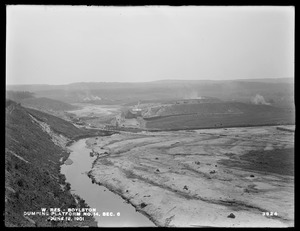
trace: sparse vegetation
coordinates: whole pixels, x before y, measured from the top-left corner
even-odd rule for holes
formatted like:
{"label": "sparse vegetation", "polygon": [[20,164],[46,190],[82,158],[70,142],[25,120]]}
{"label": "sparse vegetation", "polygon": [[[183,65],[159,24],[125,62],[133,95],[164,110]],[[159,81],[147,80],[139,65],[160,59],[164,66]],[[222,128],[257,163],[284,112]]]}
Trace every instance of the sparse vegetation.
{"label": "sparse vegetation", "polygon": [[21,102],[22,106],[39,109],[39,110],[54,111],[65,111],[78,109],[78,107],[72,105],[64,102],[52,99],[46,98],[47,97],[43,97],[39,98],[27,98],[22,100]]}
{"label": "sparse vegetation", "polygon": [[35,98],[33,97],[35,97],[33,92],[25,91],[7,91],[6,94],[6,99],[9,99],[16,102],[20,102],[25,99]]}
{"label": "sparse vegetation", "polygon": [[[155,117],[145,120],[147,121],[146,126],[149,129],[155,129],[168,130],[206,128],[249,126],[268,125],[287,124],[295,124],[295,114],[284,109],[265,105],[254,105],[242,103],[213,103],[200,106],[202,105],[197,106],[199,110],[198,113],[177,114],[165,116]],[[224,113],[229,110],[233,110],[240,113]],[[196,110],[192,104],[188,105],[179,105],[182,106],[187,106],[193,108],[193,111]]]}
{"label": "sparse vegetation", "polygon": [[[239,160],[235,160],[232,156],[229,160],[222,160],[221,163],[231,167],[238,167],[244,169],[262,172],[272,173],[276,173],[281,175],[285,175],[294,176],[294,148],[290,148],[286,149],[264,150],[251,151],[241,156]],[[250,175],[250,177],[254,177],[254,175]]]}
{"label": "sparse vegetation", "polygon": [[107,135],[112,134],[109,132],[101,131],[82,128],[80,129],[76,127],[72,124],[62,119],[52,115],[33,109],[26,108],[25,110],[31,115],[33,116],[40,121],[44,122],[50,125],[51,129],[59,134],[61,134],[73,140],[77,140],[81,138],[90,137],[98,135]]}
{"label": "sparse vegetation", "polygon": [[[63,222],[55,223],[48,222],[45,216],[34,216],[30,218],[34,224],[28,219],[23,216],[23,211],[39,211],[43,208],[79,207],[70,192],[61,189],[60,184],[65,186],[65,179],[64,175],[60,174],[60,165],[59,158],[68,156],[67,152],[63,150],[52,142],[49,135],[43,131],[37,124],[33,122],[27,110],[14,102],[10,101],[6,105],[5,161],[5,195],[6,199],[5,206],[5,226],[9,227],[18,226],[16,227],[41,226],[80,226],[85,225],[96,226],[96,222],[92,219],[86,218],[84,222],[71,222],[67,223]],[[57,126],[64,125],[65,128],[72,129],[70,124],[51,117],[51,122]]]}

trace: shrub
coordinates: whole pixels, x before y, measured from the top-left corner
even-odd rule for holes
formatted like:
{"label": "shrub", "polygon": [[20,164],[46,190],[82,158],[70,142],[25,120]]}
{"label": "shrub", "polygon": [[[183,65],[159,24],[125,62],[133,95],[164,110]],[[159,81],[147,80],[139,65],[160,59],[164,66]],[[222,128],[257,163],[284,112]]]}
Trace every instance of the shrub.
{"label": "shrub", "polygon": [[65,186],[65,190],[68,191],[71,189],[70,183],[67,183]]}
{"label": "shrub", "polygon": [[19,187],[23,187],[24,185],[24,181],[21,179],[20,178],[17,182],[17,184]]}

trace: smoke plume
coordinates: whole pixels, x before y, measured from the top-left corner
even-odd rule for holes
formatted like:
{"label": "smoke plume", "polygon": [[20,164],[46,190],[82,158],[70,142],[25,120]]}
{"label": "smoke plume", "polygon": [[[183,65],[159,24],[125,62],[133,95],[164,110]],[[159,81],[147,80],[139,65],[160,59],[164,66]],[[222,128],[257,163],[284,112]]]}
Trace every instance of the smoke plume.
{"label": "smoke plume", "polygon": [[198,92],[194,90],[191,90],[187,92],[186,91],[183,98],[186,99],[202,99],[202,97],[200,96],[198,96]]}
{"label": "smoke plume", "polygon": [[270,105],[270,103],[267,103],[264,98],[264,97],[258,94],[256,94],[256,96],[251,98],[251,102],[254,104],[259,105]]}

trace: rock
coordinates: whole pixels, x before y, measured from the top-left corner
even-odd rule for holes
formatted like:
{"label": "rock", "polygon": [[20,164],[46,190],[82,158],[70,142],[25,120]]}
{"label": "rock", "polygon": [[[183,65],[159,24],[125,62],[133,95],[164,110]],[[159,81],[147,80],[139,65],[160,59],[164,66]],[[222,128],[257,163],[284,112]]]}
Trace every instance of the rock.
{"label": "rock", "polygon": [[231,214],[226,217],[230,218],[235,218],[235,216],[232,212]]}
{"label": "rock", "polygon": [[154,158],[157,160],[158,160],[158,158]]}
{"label": "rock", "polygon": [[31,223],[35,225],[36,224],[35,221],[28,217],[23,215],[23,217],[29,221]]}
{"label": "rock", "polygon": [[188,190],[188,187],[185,185],[183,189]]}
{"label": "rock", "polygon": [[200,162],[198,161],[196,161],[195,164],[200,165]]}
{"label": "rock", "polygon": [[254,175],[250,175],[250,177],[254,177]]}
{"label": "rock", "polygon": [[213,174],[217,172],[214,170],[209,172],[211,173],[209,174]]}
{"label": "rock", "polygon": [[159,169],[156,169],[157,172],[160,172]]}
{"label": "rock", "polygon": [[127,189],[126,192],[129,192]]}
{"label": "rock", "polygon": [[147,206],[147,204],[143,203],[140,204],[141,208],[143,208]]}
{"label": "rock", "polygon": [[214,166],[217,167],[217,165]]}
{"label": "rock", "polygon": [[72,160],[68,158],[64,163],[64,164],[69,165],[73,164],[73,161]]}
{"label": "rock", "polygon": [[7,186],[7,187],[4,188],[12,192],[13,193],[17,192],[12,188]]}

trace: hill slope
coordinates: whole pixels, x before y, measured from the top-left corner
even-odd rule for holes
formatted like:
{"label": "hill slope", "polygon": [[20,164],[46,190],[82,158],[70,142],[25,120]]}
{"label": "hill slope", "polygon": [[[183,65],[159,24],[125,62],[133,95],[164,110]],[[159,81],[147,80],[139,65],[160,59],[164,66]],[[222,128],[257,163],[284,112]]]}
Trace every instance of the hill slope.
{"label": "hill slope", "polygon": [[6,98],[14,101],[19,103],[20,102],[25,99],[34,98],[34,93],[26,91],[6,91]]}
{"label": "hill slope", "polygon": [[35,93],[26,91],[6,91],[6,99],[9,99],[21,104],[21,105],[25,107],[32,108],[52,114],[56,116],[62,115],[64,111],[74,110],[78,109],[78,107],[65,102],[64,102],[57,100],[44,97],[37,97],[36,98]]}
{"label": "hill slope", "polygon": [[122,104],[146,100],[159,100],[182,99],[189,99],[202,96],[216,97],[226,101],[233,99],[237,101],[249,102],[251,98],[258,94],[264,97],[265,100],[282,107],[293,106],[294,96],[294,84],[292,78],[280,79],[257,79],[216,81],[206,80],[170,80],[149,82],[127,83],[105,83],[101,82],[87,83],[76,83],[65,85],[13,85],[7,86],[7,90],[13,90],[30,91],[35,92],[37,96],[51,98],[70,103],[85,102],[85,98],[102,98],[98,100],[92,103],[101,104]]}
{"label": "hill slope", "polygon": [[[45,216],[24,216],[23,211],[41,211],[41,208],[59,208],[88,207],[83,201],[76,202],[69,190],[71,188],[65,182],[64,175],[60,175],[60,168],[61,160],[66,160],[69,154],[65,148],[66,143],[71,140],[84,136],[90,135],[87,130],[83,131],[63,120],[32,109],[26,109],[12,101],[7,100],[6,105],[5,158],[5,226],[9,227],[34,226],[81,226],[83,225],[96,226],[96,222],[92,219],[86,218],[84,222],[48,222]],[[66,129],[65,133],[62,129]],[[47,120],[47,123],[42,122]]]}
{"label": "hill slope", "polygon": [[37,98],[33,97],[35,98],[27,98],[21,101],[21,104],[26,107],[30,107],[35,108],[40,110],[59,111],[63,111],[74,110],[78,108],[78,107],[72,105],[64,102],[44,97]]}
{"label": "hill slope", "polygon": [[203,128],[222,127],[245,126],[266,125],[289,124],[295,124],[295,114],[294,110],[275,107],[268,105],[258,105],[234,102],[223,102],[221,103],[186,104],[166,106],[147,112],[144,118],[146,121],[146,127],[150,129],[188,129]]}

